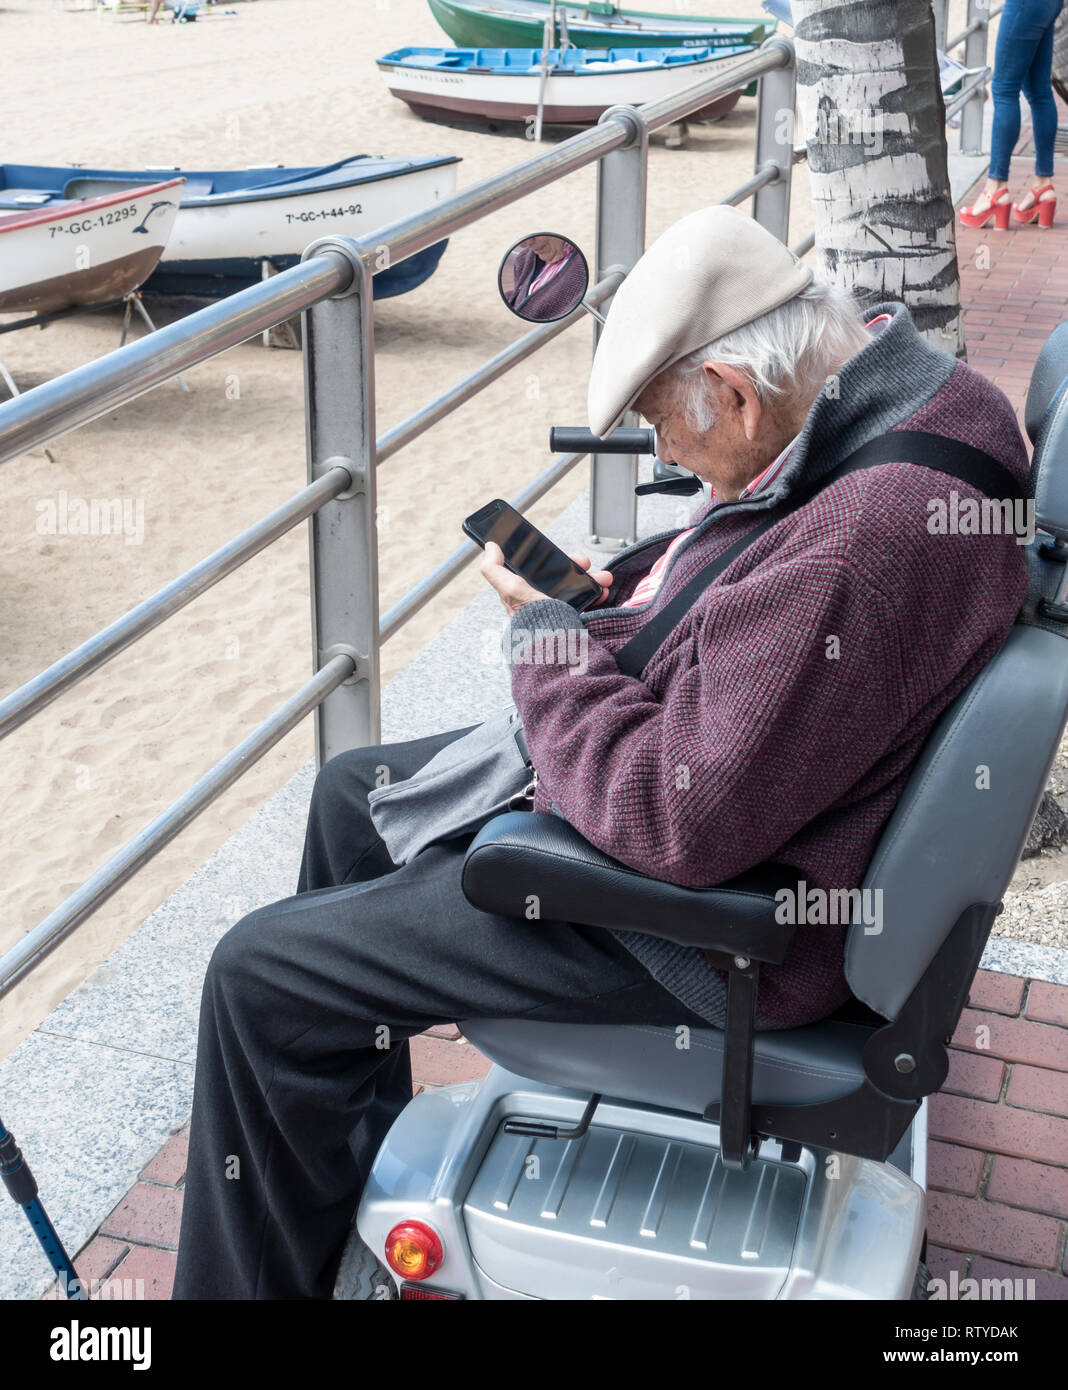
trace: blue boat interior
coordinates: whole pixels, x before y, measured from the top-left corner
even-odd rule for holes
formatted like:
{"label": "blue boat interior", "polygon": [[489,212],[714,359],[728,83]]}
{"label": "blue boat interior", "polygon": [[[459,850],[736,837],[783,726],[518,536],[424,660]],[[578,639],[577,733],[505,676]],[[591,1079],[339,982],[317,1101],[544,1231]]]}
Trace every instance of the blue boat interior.
{"label": "blue boat interior", "polygon": [[[606,63],[619,70],[630,70],[636,67],[657,68],[724,59],[753,51],[755,45],[746,43],[731,46],[553,49],[548,50],[548,61],[556,73],[601,71]],[[513,74],[540,71],[543,50],[535,48],[460,48],[404,47],[379,58],[378,63],[425,69]]]}
{"label": "blue boat interior", "polygon": [[253,201],[265,197],[285,197],[334,188],[340,189],[397,175],[404,172],[458,162],[457,156],[398,159],[360,154],[325,166],[289,167],[280,165],[238,170],[189,170],[173,167],[123,171],[64,166],[44,166],[0,165],[0,208],[24,208],[72,199],[98,196],[122,188],[161,182],[181,176],[186,180],[180,200],[185,207],[203,201]]}

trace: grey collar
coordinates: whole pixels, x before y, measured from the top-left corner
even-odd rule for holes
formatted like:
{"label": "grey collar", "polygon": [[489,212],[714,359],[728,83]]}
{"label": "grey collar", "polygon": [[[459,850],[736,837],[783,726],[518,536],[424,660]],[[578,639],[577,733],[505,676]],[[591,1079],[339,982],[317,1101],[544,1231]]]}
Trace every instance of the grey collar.
{"label": "grey collar", "polygon": [[716,519],[741,508],[768,510],[782,501],[798,484],[817,481],[862,445],[905,422],[943,389],[958,366],[955,358],[926,342],[916,329],[904,304],[891,301],[865,307],[869,317],[888,314],[892,320],[847,362],[816,399],[810,409],[787,462],[770,485],[747,499],[713,507],[697,528],[699,532]]}

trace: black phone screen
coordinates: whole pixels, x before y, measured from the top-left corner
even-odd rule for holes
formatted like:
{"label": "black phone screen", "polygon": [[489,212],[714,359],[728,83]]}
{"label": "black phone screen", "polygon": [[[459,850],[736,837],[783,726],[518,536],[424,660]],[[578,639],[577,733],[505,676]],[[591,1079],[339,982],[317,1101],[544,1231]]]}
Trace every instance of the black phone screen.
{"label": "black phone screen", "polygon": [[508,568],[522,577],[534,588],[550,597],[561,599],[581,612],[601,596],[601,586],[594,581],[560,549],[505,501],[496,499],[463,521],[464,532],[481,545],[490,540],[500,546]]}

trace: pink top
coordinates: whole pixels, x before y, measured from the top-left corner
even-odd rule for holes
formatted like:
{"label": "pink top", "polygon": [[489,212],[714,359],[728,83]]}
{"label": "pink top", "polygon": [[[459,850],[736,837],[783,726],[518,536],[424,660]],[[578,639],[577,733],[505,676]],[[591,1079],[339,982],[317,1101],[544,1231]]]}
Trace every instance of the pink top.
{"label": "pink top", "polygon": [[570,261],[574,253],[573,247],[561,259],[555,262],[547,263],[531,283],[528,292],[528,297],[555,277]]}

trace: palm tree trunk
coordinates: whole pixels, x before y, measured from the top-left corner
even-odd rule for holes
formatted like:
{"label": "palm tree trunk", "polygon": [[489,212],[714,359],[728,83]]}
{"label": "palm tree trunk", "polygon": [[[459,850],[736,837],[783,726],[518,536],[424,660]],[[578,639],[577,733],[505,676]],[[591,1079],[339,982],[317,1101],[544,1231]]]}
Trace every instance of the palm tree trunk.
{"label": "palm tree trunk", "polygon": [[920,333],[946,351],[963,357],[964,348],[952,199],[949,188],[944,106],[939,81],[930,0],[793,0],[799,107],[805,130],[813,200],[816,246],[822,260],[822,274],[874,303],[883,298],[904,301]]}

